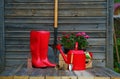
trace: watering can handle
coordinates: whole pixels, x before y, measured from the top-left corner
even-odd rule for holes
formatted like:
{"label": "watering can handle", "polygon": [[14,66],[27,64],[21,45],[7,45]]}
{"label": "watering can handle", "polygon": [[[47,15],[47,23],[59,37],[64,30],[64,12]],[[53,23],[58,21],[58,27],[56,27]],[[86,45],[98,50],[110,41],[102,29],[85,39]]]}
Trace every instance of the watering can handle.
{"label": "watering can handle", "polygon": [[78,50],[78,42],[76,42],[75,45],[75,50]]}

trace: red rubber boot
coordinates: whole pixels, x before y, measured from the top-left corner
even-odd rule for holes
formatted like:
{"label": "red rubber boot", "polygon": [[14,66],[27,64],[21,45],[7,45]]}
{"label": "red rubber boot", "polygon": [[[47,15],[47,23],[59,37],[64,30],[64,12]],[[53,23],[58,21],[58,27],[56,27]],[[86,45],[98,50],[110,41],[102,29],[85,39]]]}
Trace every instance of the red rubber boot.
{"label": "red rubber boot", "polygon": [[45,65],[42,61],[40,57],[41,57],[40,54],[40,41],[41,43],[40,38],[40,34],[36,31],[31,31],[30,34],[30,45],[31,53],[32,61],[32,65],[35,67],[47,67],[47,65]]}
{"label": "red rubber boot", "polygon": [[40,41],[41,39],[40,45],[41,43],[40,47],[40,51],[42,62],[49,67],[53,67],[57,65],[51,63],[48,59],[48,45],[50,36],[50,32],[46,31],[39,31],[40,35]]}
{"label": "red rubber boot", "polygon": [[53,67],[56,65],[54,64],[50,63],[47,56],[48,54],[48,45],[50,34],[50,32],[46,31],[31,31],[30,36],[30,46],[32,58],[32,65],[35,67]]}

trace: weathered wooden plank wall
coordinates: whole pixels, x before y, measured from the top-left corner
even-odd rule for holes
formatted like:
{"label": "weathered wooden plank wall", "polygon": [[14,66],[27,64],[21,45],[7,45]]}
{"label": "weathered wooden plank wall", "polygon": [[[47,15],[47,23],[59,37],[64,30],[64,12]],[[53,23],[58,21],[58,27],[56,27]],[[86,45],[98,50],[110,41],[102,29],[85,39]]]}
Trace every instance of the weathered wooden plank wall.
{"label": "weathered wooden plank wall", "polygon": [[[114,67],[113,66],[113,60],[110,59],[113,59],[113,52],[112,54],[113,50],[113,38],[112,40],[113,36],[113,32],[114,34],[113,28],[114,24],[113,26],[113,6],[114,0],[108,0],[108,2],[107,7],[108,5],[107,12],[107,26],[106,33],[107,31],[106,36],[107,36],[106,39],[106,45],[107,43],[106,48],[106,66],[110,68]],[[111,49],[110,50],[110,48],[111,48]]]}
{"label": "weathered wooden plank wall", "polygon": [[[29,44],[29,34],[31,30],[48,30],[52,33],[51,34],[50,44],[53,44],[53,37],[54,39],[53,33],[54,29],[53,28],[53,22],[54,16],[53,18],[54,12],[54,0],[5,0],[5,41],[6,51],[5,49],[6,55],[6,64],[9,65],[16,63],[16,64],[26,60],[28,53],[30,53]],[[109,40],[107,35],[111,36],[111,32],[109,35],[109,30],[106,29],[112,29],[108,26],[111,26],[108,24],[109,10],[108,12],[109,5],[109,1],[111,0],[59,0],[59,13],[58,32],[58,36],[60,36],[62,32],[80,32],[82,31],[87,32],[88,35],[92,38],[88,39],[90,48],[89,46],[88,50],[94,53],[94,59],[93,66],[98,65],[102,66],[111,65],[107,62],[106,58],[107,54],[110,53],[112,54],[112,51],[107,51],[107,53],[106,52],[107,49],[111,49],[112,48],[111,46],[109,47],[108,45],[113,43],[111,41],[107,41]],[[110,58],[109,56],[108,59]]]}
{"label": "weathered wooden plank wall", "polygon": [[1,0],[0,3],[0,73],[4,68],[5,64],[4,57],[5,52],[5,48],[4,45],[5,47],[4,42],[4,0]]}

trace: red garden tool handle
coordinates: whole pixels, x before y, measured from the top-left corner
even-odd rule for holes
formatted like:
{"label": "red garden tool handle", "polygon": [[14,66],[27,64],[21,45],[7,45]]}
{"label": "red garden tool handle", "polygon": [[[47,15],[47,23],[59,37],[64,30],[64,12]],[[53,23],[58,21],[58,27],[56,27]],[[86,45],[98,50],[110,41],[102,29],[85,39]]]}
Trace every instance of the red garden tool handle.
{"label": "red garden tool handle", "polygon": [[78,42],[76,42],[75,45],[75,50],[78,50]]}

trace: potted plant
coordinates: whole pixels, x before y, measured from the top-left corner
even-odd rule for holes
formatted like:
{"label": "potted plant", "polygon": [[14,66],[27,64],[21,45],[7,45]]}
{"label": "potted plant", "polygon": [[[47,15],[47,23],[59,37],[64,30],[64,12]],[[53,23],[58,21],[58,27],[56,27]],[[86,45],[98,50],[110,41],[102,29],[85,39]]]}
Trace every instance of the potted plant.
{"label": "potted plant", "polygon": [[86,49],[88,46],[88,41],[86,40],[90,37],[84,32],[72,33],[67,33],[63,32],[65,33],[62,33],[61,39],[59,36],[59,39],[58,39],[63,46],[64,48],[69,50],[70,49],[74,49],[75,43],[76,42],[78,42],[78,46],[79,50],[81,49],[82,50]]}

